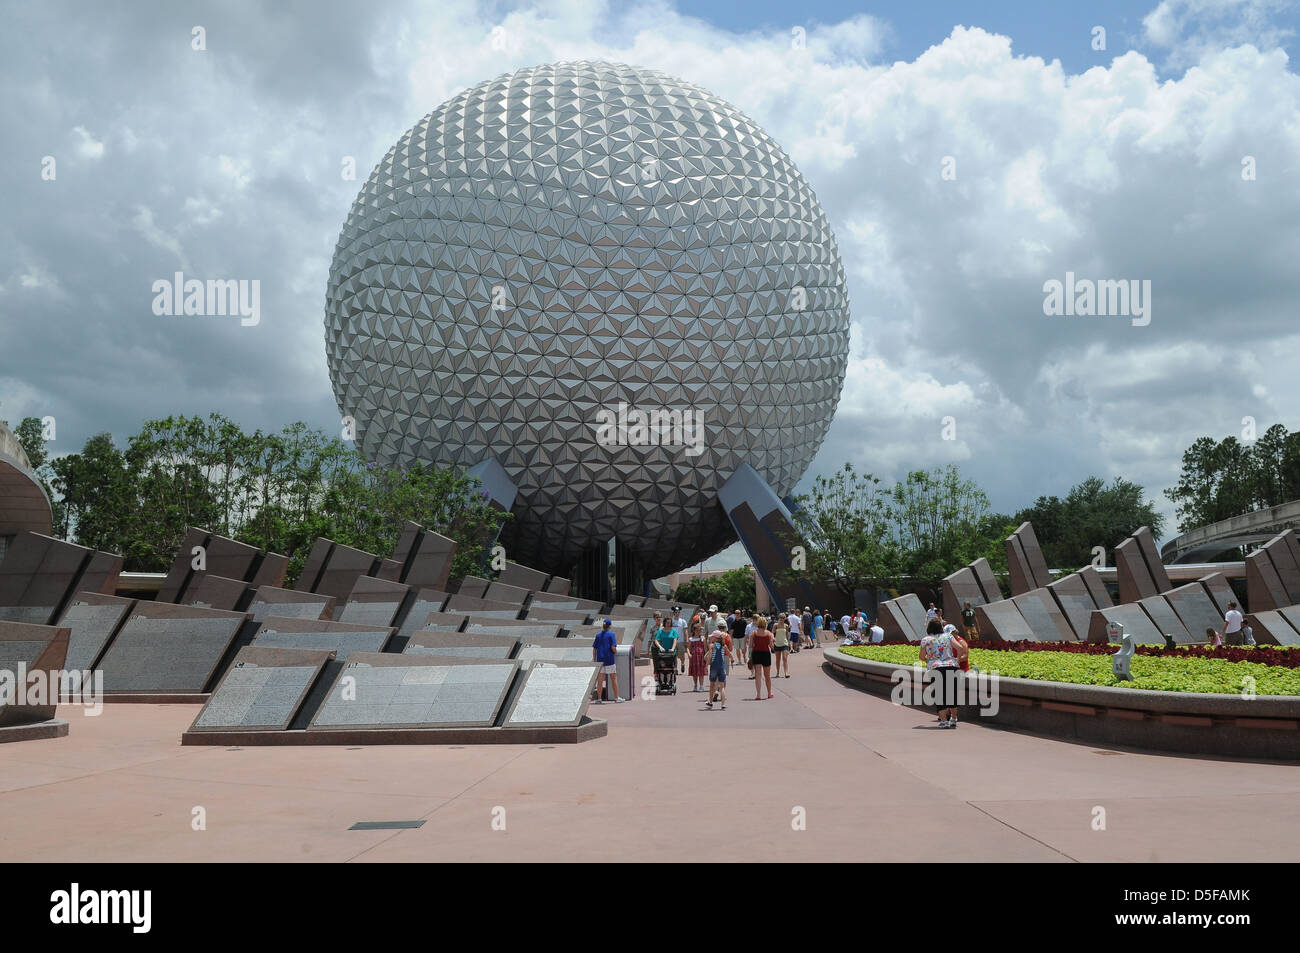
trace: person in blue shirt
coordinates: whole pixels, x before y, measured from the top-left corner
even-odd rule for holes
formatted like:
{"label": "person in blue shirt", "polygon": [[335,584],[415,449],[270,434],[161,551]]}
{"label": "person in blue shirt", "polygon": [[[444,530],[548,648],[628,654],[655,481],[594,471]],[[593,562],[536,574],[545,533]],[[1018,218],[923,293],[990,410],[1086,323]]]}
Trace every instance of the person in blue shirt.
{"label": "person in blue shirt", "polygon": [[617,637],[612,628],[612,620],[605,619],[601,630],[595,637],[592,648],[593,654],[593,661],[599,665],[597,684],[597,704],[603,704],[604,688],[607,679],[611,683],[614,703],[619,703],[623,701],[619,693],[616,669],[616,655]]}

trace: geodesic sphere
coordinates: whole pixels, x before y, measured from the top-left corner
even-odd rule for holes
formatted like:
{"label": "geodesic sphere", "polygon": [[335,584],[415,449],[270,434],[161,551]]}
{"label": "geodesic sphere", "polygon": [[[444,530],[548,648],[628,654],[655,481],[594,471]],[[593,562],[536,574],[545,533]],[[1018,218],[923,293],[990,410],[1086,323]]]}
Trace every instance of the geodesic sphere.
{"label": "geodesic sphere", "polygon": [[[823,440],[838,400],[846,365],[850,318],[843,271],[832,232],[812,191],[778,144],[735,108],[694,86],[654,71],[601,62],[575,62],[524,69],[477,85],[439,106],[400,139],[365,182],[344,224],[330,271],[325,319],[328,366],[341,413],[355,418],[359,448],[382,465],[428,463],[466,467],[495,456],[520,490],[502,540],[510,559],[564,576],[585,549],[616,537],[632,548],[651,577],[697,563],[736,539],[716,493],[740,462],[749,462],[781,497],[791,492]],[[702,443],[687,431],[620,429],[599,427],[621,405],[630,410],[692,412],[703,424]]]}

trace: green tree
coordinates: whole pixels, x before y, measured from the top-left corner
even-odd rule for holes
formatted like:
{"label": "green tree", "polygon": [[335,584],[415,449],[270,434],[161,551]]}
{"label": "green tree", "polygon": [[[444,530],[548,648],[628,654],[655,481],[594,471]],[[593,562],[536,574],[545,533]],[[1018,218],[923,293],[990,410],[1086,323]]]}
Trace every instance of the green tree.
{"label": "green tree", "polygon": [[107,433],[88,439],[81,452],[52,461],[59,533],[91,547],[123,553],[128,571],[165,571],[191,525],[290,556],[289,582],[294,581],[317,535],[385,556],[391,555],[405,520],[412,520],[458,541],[452,578],[482,570],[487,541],[493,539],[507,517],[486,500],[477,481],[460,472],[419,466],[403,469],[369,466],[356,450],[298,422],[273,435],[258,431],[248,435],[230,419],[214,413],[207,418],[178,416],[147,421],[121,452]]}
{"label": "green tree", "polygon": [[124,454],[116,447],[111,434],[101,433],[88,438],[80,453],[69,454],[52,461],[53,485],[57,495],[55,533],[95,549],[122,553],[127,571],[148,571],[156,568],[155,554],[139,547],[133,533],[149,516],[139,511],[133,476],[128,469]]}
{"label": "green tree", "polygon": [[729,570],[716,576],[692,578],[682,583],[674,593],[674,599],[682,603],[706,607],[715,603],[723,611],[739,608],[749,608],[755,605],[756,588],[755,575],[751,566]]}
{"label": "green tree", "polygon": [[22,419],[13,433],[24,450],[33,471],[38,471],[44,466],[48,458],[48,452],[43,437],[44,429],[40,418],[30,416]]}
{"label": "green tree", "polygon": [[903,574],[937,591],[945,575],[981,556],[994,561],[1002,551],[1000,538],[1006,528],[1005,518],[990,514],[988,497],[973,481],[962,478],[957,466],[950,465],[929,471],[912,471],[891,490],[893,533],[905,556],[902,564]]}
{"label": "green tree", "polygon": [[1174,503],[1180,531],[1185,532],[1194,528],[1248,512],[1255,508],[1256,490],[1261,486],[1261,479],[1250,457],[1250,450],[1239,442],[1234,435],[1217,442],[1211,437],[1199,437],[1183,454],[1180,479],[1175,486],[1165,491],[1165,495]]}
{"label": "green tree", "polygon": [[1091,563],[1094,547],[1101,546],[1111,550],[1139,527],[1147,525],[1158,540],[1162,536],[1165,518],[1156,511],[1154,502],[1144,499],[1144,487],[1118,477],[1108,485],[1101,478],[1093,476],[1072,487],[1064,500],[1057,497],[1040,497],[1033,505],[1015,514],[1015,525],[1028,520],[1032,524],[1048,565],[1058,569],[1074,569]]}
{"label": "green tree", "polygon": [[1276,423],[1261,434],[1249,449],[1247,466],[1252,508],[1265,508],[1289,501],[1297,497],[1287,495],[1285,471],[1289,435],[1285,427]]}
{"label": "green tree", "polygon": [[902,555],[899,542],[891,532],[890,493],[881,488],[879,479],[868,473],[858,473],[851,463],[845,463],[843,468],[828,476],[821,475],[815,478],[810,492],[798,498],[799,509],[797,525],[805,546],[807,565],[802,571],[788,570],[783,574],[827,581],[851,602],[855,588],[866,586],[889,588],[898,585]]}

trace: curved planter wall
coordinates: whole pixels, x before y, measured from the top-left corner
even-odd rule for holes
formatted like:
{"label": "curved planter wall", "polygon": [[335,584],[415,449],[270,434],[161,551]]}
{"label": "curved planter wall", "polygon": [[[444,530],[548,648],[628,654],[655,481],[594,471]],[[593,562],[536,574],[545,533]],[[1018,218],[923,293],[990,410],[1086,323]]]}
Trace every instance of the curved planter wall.
{"label": "curved planter wall", "polygon": [[[1161,692],[996,677],[998,712],[982,717],[977,707],[962,707],[961,717],[967,721],[990,723],[1073,740],[1173,752],[1266,760],[1300,760],[1300,698],[1288,696],[1258,696],[1247,699],[1237,695]],[[920,671],[911,666],[865,660],[841,654],[836,645],[824,648],[824,666],[831,674],[862,690],[889,699],[899,679],[910,685]]]}

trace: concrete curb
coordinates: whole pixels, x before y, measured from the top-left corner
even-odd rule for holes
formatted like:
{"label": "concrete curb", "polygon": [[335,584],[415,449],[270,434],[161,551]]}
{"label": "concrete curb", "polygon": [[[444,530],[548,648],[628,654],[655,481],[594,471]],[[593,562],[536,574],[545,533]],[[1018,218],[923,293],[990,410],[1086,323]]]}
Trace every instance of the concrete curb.
{"label": "concrete curb", "polygon": [[44,721],[0,727],[0,743],[6,743],[64,737],[69,734],[69,722],[63,719],[53,718]]}
{"label": "concrete curb", "polygon": [[326,745],[441,745],[528,744],[575,744],[607,736],[608,726],[606,721],[585,716],[577,726],[522,728],[447,728],[303,730],[188,730],[182,734],[181,743],[185,746],[303,746]]}
{"label": "concrete curb", "polygon": [[[1268,760],[1300,761],[1300,697],[1256,696],[1247,700],[1238,695],[1141,691],[1101,686],[1083,686],[983,674],[983,681],[996,684],[998,710],[993,716],[974,707],[962,707],[961,718],[1075,740],[1173,752]],[[823,653],[824,668],[844,682],[887,699],[897,684],[913,684],[920,670],[911,666],[865,660],[842,654],[837,646],[828,646]]]}

